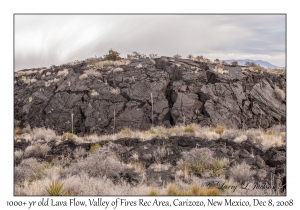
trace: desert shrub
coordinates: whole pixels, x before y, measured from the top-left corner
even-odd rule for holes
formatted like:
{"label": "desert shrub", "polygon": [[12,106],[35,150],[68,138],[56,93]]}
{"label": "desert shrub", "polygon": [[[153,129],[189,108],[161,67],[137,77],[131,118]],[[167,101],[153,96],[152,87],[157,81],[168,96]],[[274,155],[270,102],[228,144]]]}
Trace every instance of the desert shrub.
{"label": "desert shrub", "polygon": [[198,62],[203,61],[204,61],[204,57],[202,55],[200,56],[196,56],[196,58],[195,58]]}
{"label": "desert shrub", "polygon": [[216,63],[220,63],[220,60],[219,59],[215,59],[214,62]]}
{"label": "desert shrub", "polygon": [[177,54],[172,57],[175,59],[181,59],[183,57],[181,55]]}
{"label": "desert shrub", "polygon": [[65,140],[68,140],[73,138],[74,134],[67,132],[65,133],[64,133],[62,137],[64,141]]}
{"label": "desert shrub", "polygon": [[150,192],[147,194],[150,196],[157,196],[158,194],[157,190],[155,188],[151,188]]}
{"label": "desert shrub", "polygon": [[166,152],[165,148],[161,147],[160,147],[158,148],[157,149],[153,151],[153,155],[155,159],[155,162],[158,163],[162,163],[164,156],[165,158]]}
{"label": "desert shrub", "polygon": [[111,151],[110,147],[103,147],[93,151],[87,158],[81,160],[73,164],[67,169],[69,174],[72,175],[76,175],[84,173],[86,173],[91,177],[102,177],[106,176],[108,178],[114,178],[118,177],[120,173],[124,170],[125,167],[123,165],[118,159],[113,151]]}
{"label": "desert shrub", "polygon": [[218,73],[221,74],[227,74],[230,72],[228,70],[224,70],[224,66],[222,64],[218,64],[214,67],[213,71]]}
{"label": "desert shrub", "polygon": [[81,158],[85,156],[86,154],[86,150],[85,149],[81,147],[77,147],[74,151],[74,152],[73,154],[75,158]]}
{"label": "desert shrub", "polygon": [[122,72],[123,70],[124,69],[119,67],[117,68],[116,68],[112,71],[116,73],[118,72]]}
{"label": "desert shrub", "polygon": [[119,56],[120,54],[119,52],[115,51],[112,49],[110,49],[109,52],[109,54],[104,55],[104,58],[102,59],[106,60],[110,60],[115,61],[123,59]]}
{"label": "desert shrub", "polygon": [[238,63],[237,61],[233,61],[232,60],[231,65],[235,67],[236,65],[237,67]]}
{"label": "desert shrub", "polygon": [[92,146],[91,147],[89,151],[91,153],[92,153],[96,150],[101,148],[100,144],[98,143],[97,143]]}
{"label": "desert shrub", "polygon": [[257,65],[252,69],[259,72],[260,74],[264,69],[264,68],[258,64],[259,65]]}
{"label": "desert shrub", "polygon": [[188,59],[193,60],[194,58],[195,57],[191,54],[190,53],[187,57]]}
{"label": "desert shrub", "polygon": [[34,128],[31,132],[32,139],[34,140],[38,140],[43,139],[47,141],[54,140],[55,140],[57,136],[55,132],[56,131],[50,130],[52,129],[40,128]]}
{"label": "desert shrub", "polygon": [[242,182],[249,181],[254,174],[255,172],[251,170],[251,166],[249,165],[244,161],[240,164],[238,164],[230,168],[230,170],[229,170],[232,177],[238,182]]}
{"label": "desert shrub", "polygon": [[196,128],[195,124],[189,124],[191,125],[187,125],[184,130],[184,131],[188,133],[195,133],[196,129]]}
{"label": "desert shrub", "polygon": [[206,148],[195,148],[188,151],[182,152],[182,160],[177,163],[177,169],[181,170],[185,172],[197,174],[202,174],[206,172],[209,172],[217,176],[223,173],[223,172],[225,168],[228,164],[228,160],[224,159],[216,159],[213,157],[213,153],[210,149]]}
{"label": "desert shrub", "polygon": [[46,156],[47,154],[51,149],[48,145],[44,144],[46,145],[38,144],[34,144],[36,145],[31,145],[26,148],[24,152],[24,157],[29,157],[31,156],[38,157],[42,158]]}
{"label": "desert shrub", "polygon": [[49,196],[68,196],[72,195],[71,193],[64,189],[64,183],[61,183],[57,180],[55,180],[51,182],[50,186],[46,188],[46,192],[47,191]]}
{"label": "desert shrub", "polygon": [[255,67],[257,65],[253,62],[246,61],[245,66],[251,67]]}
{"label": "desert shrub", "polygon": [[84,71],[86,73],[84,74],[95,76],[97,78],[102,78],[102,74],[98,71],[93,69],[89,69]]}
{"label": "desert shrub", "polygon": [[224,126],[218,125],[215,129],[215,131],[216,133],[221,135],[225,130],[227,128]]}
{"label": "desert shrub", "polygon": [[14,153],[14,159],[17,160],[18,159],[19,160],[23,158],[24,152],[21,150],[16,150]]}
{"label": "desert shrub", "polygon": [[46,172],[50,167],[51,169],[51,164],[50,164],[46,162],[39,163],[35,158],[27,158],[29,159],[24,159],[18,166],[14,168],[14,180],[18,183],[25,181],[32,181],[34,180],[43,178],[46,174]]}
{"label": "desert shrub", "polygon": [[256,173],[256,175],[259,180],[263,180],[265,178],[267,174],[266,170],[262,169],[258,169]]}
{"label": "desert shrub", "polygon": [[275,88],[274,93],[275,91],[276,97],[280,100],[285,100],[285,96],[286,96],[284,91],[278,88]]}
{"label": "desert shrub", "polygon": [[15,131],[15,135],[18,136],[22,135],[23,134],[23,130],[21,128],[17,128]]}

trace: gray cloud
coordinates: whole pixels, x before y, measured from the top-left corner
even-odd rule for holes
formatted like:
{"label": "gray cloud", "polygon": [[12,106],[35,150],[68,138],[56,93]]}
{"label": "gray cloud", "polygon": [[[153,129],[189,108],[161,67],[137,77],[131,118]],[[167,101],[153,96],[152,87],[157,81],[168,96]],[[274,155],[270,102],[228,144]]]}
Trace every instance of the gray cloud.
{"label": "gray cloud", "polygon": [[285,66],[285,15],[280,15],[59,15],[15,15],[15,70],[26,68],[57,65],[78,59],[81,60],[89,57],[105,55],[111,47],[119,52],[123,58],[134,50],[146,54],[153,53],[170,56],[178,53],[185,57],[189,54],[202,55],[211,59],[219,58],[224,59],[259,59],[268,61],[279,66]]}

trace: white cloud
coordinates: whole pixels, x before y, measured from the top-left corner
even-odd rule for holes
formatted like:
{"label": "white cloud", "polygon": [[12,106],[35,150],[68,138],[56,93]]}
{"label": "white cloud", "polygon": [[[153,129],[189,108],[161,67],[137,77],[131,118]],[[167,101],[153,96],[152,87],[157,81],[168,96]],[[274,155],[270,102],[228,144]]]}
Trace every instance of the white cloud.
{"label": "white cloud", "polygon": [[242,58],[266,60],[276,65],[285,66],[285,15],[279,15],[157,15],[35,15],[15,15],[15,70],[26,68],[46,66],[53,64],[59,65],[77,59],[81,60],[88,57],[104,55],[111,48],[121,52],[121,56],[126,57],[126,54],[136,51],[146,54],[153,53],[170,56],[178,53],[185,57],[189,54],[202,55],[210,58],[219,55],[219,59],[237,59]]}

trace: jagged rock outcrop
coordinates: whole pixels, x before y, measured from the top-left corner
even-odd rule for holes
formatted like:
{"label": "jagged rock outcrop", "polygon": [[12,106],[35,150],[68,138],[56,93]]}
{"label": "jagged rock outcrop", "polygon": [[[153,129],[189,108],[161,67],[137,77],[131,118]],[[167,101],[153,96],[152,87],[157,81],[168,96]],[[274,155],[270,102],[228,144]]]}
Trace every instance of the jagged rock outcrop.
{"label": "jagged rock outcrop", "polygon": [[[167,127],[181,123],[197,123],[203,125],[223,125],[233,128],[267,128],[275,124],[286,124],[286,100],[276,96],[275,88],[279,88],[285,92],[286,88],[286,78],[282,75],[274,75],[266,72],[260,73],[242,70],[240,66],[234,67],[224,66],[225,73],[218,73],[213,70],[217,64],[210,64],[183,59],[175,59],[168,57],[160,57],[162,58],[133,60],[127,65],[105,67],[100,69],[84,62],[72,65],[52,66],[48,68],[44,68],[19,71],[15,73],[14,112],[15,119],[20,121],[24,127],[27,123],[32,127],[46,127],[54,129],[60,133],[72,131],[72,122],[75,134],[80,135],[95,133],[101,134],[117,132],[125,127],[142,130],[148,129],[152,126],[163,125]],[[153,97],[153,123],[152,118],[151,92]]]}

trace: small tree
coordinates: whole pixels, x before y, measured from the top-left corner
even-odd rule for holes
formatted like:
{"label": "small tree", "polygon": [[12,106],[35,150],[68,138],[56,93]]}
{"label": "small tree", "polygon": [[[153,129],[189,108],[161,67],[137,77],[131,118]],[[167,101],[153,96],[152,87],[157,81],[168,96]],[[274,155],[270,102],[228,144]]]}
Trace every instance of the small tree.
{"label": "small tree", "polygon": [[216,63],[220,63],[220,60],[219,59],[215,59],[214,62]]}
{"label": "small tree", "polygon": [[237,67],[238,63],[237,61],[233,61],[232,60],[231,65],[235,67],[236,65]]}
{"label": "small tree", "polygon": [[183,57],[181,55],[177,54],[172,57],[175,59],[181,59]]}
{"label": "small tree", "polygon": [[120,54],[120,53],[116,51],[115,52],[112,48],[111,50],[110,48],[109,53],[110,54],[104,55],[104,60],[108,60],[117,61],[123,59],[119,56]]}
{"label": "small tree", "polygon": [[251,62],[247,61],[245,64],[245,66],[251,67],[255,67],[257,65],[253,62]]}
{"label": "small tree", "polygon": [[189,54],[187,57],[188,59],[193,60],[194,58],[192,54]]}
{"label": "small tree", "polygon": [[204,58],[201,54],[201,56],[197,56],[196,58],[197,62],[198,60],[199,62],[204,60]]}

